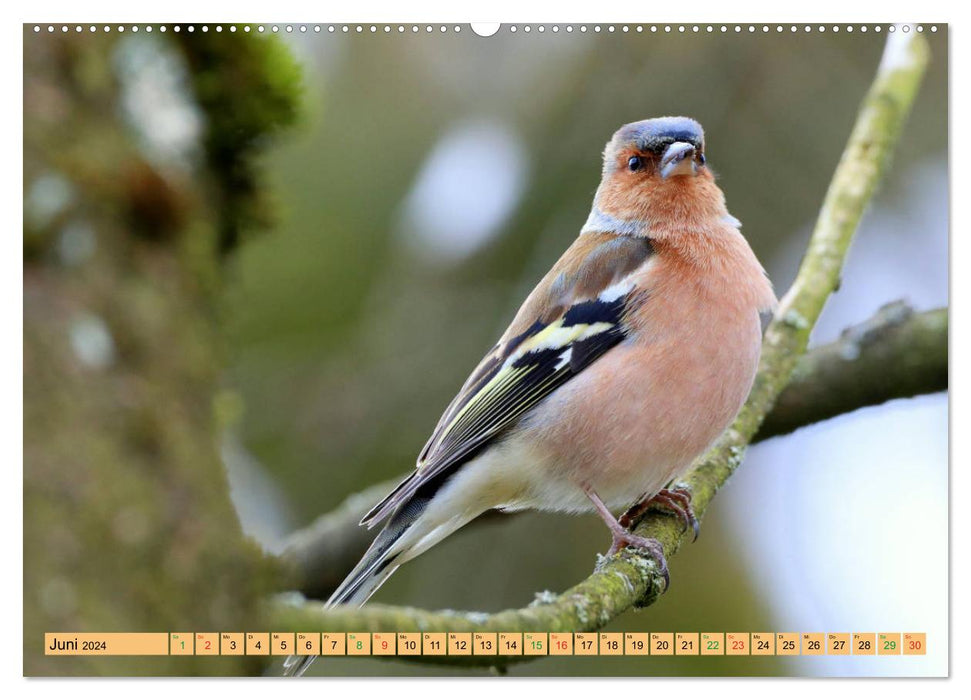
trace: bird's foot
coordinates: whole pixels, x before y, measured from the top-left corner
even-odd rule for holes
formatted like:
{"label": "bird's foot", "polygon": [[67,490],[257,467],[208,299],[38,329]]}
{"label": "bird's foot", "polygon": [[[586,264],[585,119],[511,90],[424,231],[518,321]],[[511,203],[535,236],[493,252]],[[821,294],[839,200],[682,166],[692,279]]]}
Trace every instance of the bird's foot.
{"label": "bird's foot", "polygon": [[685,529],[691,528],[694,534],[693,541],[697,540],[700,530],[700,524],[693,511],[691,504],[691,493],[686,487],[676,487],[672,489],[663,489],[652,497],[641,500],[626,511],[618,521],[625,528],[629,528],[633,522],[651,508],[656,507],[673,513],[683,520]]}
{"label": "bird's foot", "polygon": [[665,582],[665,590],[669,588],[670,580],[669,571],[662,545],[658,540],[637,535],[631,532],[617,520],[592,489],[584,487],[585,492],[593,504],[596,510],[608,527],[612,536],[612,544],[606,555],[609,556],[616,554],[622,549],[629,546],[640,549],[646,552],[654,559]]}
{"label": "bird's foot", "polygon": [[628,546],[643,550],[651,556],[657,564],[665,584],[666,591],[670,584],[670,575],[665,555],[661,543],[657,540],[636,535],[619,526],[616,530],[611,527],[612,539],[612,544],[606,556],[611,556]]}

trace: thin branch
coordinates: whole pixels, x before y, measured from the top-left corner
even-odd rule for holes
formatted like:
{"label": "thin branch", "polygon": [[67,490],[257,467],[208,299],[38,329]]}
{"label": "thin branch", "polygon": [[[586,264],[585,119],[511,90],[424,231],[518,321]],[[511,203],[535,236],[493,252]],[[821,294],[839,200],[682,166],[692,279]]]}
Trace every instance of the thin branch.
{"label": "thin branch", "polygon": [[375,536],[375,532],[359,525],[361,519],[372,507],[389,493],[402,479],[397,479],[377,484],[349,497],[334,510],[319,517],[309,526],[290,534],[285,542],[281,558],[291,571],[290,585],[307,597],[326,599],[361,557]]}
{"label": "thin branch", "polygon": [[[927,44],[919,34],[901,32],[891,35],[871,89],[864,100],[853,131],[832,180],[796,280],[784,298],[765,336],[760,367],[752,392],[735,422],[683,480],[692,493],[695,513],[701,518],[716,492],[738,468],[746,448],[787,383],[807,345],[809,334],[830,294],[838,285],[846,252],[865,209],[887,165],[921,81],[928,56]],[[351,631],[594,631],[632,607],[645,607],[654,603],[665,588],[657,563],[644,553],[627,549],[599,562],[595,573],[564,593],[530,607],[493,614],[440,612],[374,605],[361,609],[342,607],[327,610],[318,604],[268,603],[267,616],[274,629]],[[668,559],[678,551],[682,541],[681,523],[673,517],[651,512],[636,528],[637,534],[658,539]],[[451,657],[452,663],[474,663],[483,657]],[[437,657],[418,657],[426,662]],[[504,663],[490,658],[489,664]],[[505,662],[521,659],[507,657]]]}
{"label": "thin branch", "polygon": [[867,322],[845,329],[838,341],[811,349],[798,363],[789,382],[753,439],[754,443],[869,406],[876,406],[891,400],[944,391],[948,386],[948,310],[944,308],[916,314],[911,307],[901,302],[885,305]]}

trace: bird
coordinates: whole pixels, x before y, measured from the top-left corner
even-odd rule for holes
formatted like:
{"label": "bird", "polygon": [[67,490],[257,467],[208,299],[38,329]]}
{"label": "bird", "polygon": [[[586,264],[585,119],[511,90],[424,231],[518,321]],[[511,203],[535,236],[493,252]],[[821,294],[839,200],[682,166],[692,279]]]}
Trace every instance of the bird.
{"label": "bird", "polygon": [[[610,555],[628,546],[645,550],[658,562],[667,583],[667,566],[659,542],[632,533],[628,526],[650,506],[670,509],[698,532],[688,489],[675,484],[733,421],[752,387],[761,352],[762,318],[778,304],[770,280],[742,233],[708,164],[703,128],[689,117],[660,117],[628,123],[617,130],[604,148],[601,181],[579,235],[523,302],[508,328],[467,379],[445,411],[420,454],[414,471],[366,514],[360,523],[370,528],[386,523],[362,558],[324,605],[361,605],[400,567],[488,510],[536,510],[600,515],[611,535]],[[285,671],[299,676],[316,657],[289,657]]]}

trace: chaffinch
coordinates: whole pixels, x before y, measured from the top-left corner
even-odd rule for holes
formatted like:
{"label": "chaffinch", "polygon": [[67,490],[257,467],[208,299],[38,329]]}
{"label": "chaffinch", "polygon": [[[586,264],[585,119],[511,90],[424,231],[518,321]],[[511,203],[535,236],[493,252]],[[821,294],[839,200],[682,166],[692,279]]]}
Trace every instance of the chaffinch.
{"label": "chaffinch", "polygon": [[[648,549],[667,572],[659,542],[631,534],[625,526],[651,503],[673,509],[698,530],[686,491],[664,488],[681,476],[733,420],[752,387],[761,349],[761,314],[777,303],[767,276],[725,205],[724,197],[706,163],[703,128],[686,117],[665,117],[627,124],[616,132],[604,150],[602,177],[591,211],[576,240],[526,299],[507,330],[476,368],[446,410],[418,458],[416,470],[362,519],[369,528],[388,520],[365,555],[330,598],[327,605],[362,604],[398,568],[489,509],[534,509],[575,513],[594,511],[606,522],[612,537],[610,554],[627,545]],[[635,503],[619,521],[611,512]]]}

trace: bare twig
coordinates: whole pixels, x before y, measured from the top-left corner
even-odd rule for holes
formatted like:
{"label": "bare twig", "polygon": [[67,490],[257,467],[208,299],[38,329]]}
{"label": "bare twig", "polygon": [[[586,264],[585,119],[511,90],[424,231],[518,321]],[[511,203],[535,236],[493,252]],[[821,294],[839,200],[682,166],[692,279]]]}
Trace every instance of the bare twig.
{"label": "bare twig", "polygon": [[885,306],[866,322],[844,330],[838,341],[812,349],[800,360],[788,384],[753,439],[753,443],[868,406],[875,406],[890,400],[943,391],[948,388],[948,312],[946,308],[916,314],[907,304],[897,302]]}

